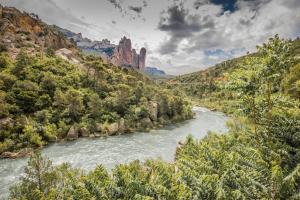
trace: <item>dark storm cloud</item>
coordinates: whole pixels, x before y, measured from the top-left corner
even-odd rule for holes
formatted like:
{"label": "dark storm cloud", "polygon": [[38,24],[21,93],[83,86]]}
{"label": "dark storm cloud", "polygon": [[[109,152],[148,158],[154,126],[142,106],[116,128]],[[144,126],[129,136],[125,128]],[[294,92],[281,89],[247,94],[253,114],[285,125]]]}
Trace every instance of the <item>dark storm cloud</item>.
{"label": "dark storm cloud", "polygon": [[179,5],[174,5],[168,8],[168,10],[164,12],[167,16],[161,16],[159,24],[158,29],[162,31],[167,32],[170,37],[170,39],[161,45],[160,49],[160,53],[163,54],[173,53],[177,51],[177,48],[179,44],[183,39],[192,37],[194,33],[196,33],[206,28],[214,28],[214,23],[209,16],[200,17],[199,15],[193,15],[189,13],[189,10],[185,9],[182,4]]}
{"label": "dark storm cloud", "polygon": [[182,40],[180,39],[175,37],[171,37],[169,40],[162,45],[161,46],[159,50],[159,52],[163,55],[165,55],[176,52],[178,47],[178,43]]}
{"label": "dark storm cloud", "polygon": [[143,8],[138,6],[130,6],[128,7],[130,11],[131,10],[139,14],[141,13]]}
{"label": "dark storm cloud", "polygon": [[199,31],[200,29],[200,25],[199,25],[197,16],[195,16],[189,15],[189,12],[181,6],[176,5],[171,7],[170,7],[167,12],[167,17],[161,17],[160,21],[158,26],[159,30],[169,32],[176,37],[185,37],[189,36],[192,32]]}

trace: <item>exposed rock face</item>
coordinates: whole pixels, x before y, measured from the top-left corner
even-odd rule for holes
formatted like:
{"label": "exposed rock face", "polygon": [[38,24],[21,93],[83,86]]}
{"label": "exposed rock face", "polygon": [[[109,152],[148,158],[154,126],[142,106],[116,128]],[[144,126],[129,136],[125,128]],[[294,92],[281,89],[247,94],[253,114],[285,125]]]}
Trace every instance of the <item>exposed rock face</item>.
{"label": "exposed rock face", "polygon": [[151,116],[149,116],[152,121],[157,121],[158,117],[158,104],[155,102],[152,101],[148,103],[148,107],[149,115]]}
{"label": "exposed rock face", "polygon": [[60,32],[54,29],[40,20],[37,15],[19,11],[18,9],[11,7],[2,7],[0,4],[0,26],[1,38],[0,42],[4,44],[11,49],[22,47],[31,46],[37,49],[46,49],[48,46],[56,50],[62,48],[72,48],[76,49],[75,44],[68,40],[66,37],[62,36]]}
{"label": "exposed rock face", "polygon": [[141,48],[139,55],[135,49],[132,49],[132,44],[130,39],[124,36],[120,41],[118,45],[112,44],[108,39],[104,39],[101,41],[93,41],[87,38],[84,38],[81,33],[75,33],[66,29],[61,28],[57,26],[52,26],[57,30],[76,43],[79,48],[85,52],[96,54],[100,56],[104,61],[109,62],[115,65],[128,67],[132,67],[140,70],[144,70],[146,61],[146,48]]}
{"label": "exposed rock face", "polygon": [[70,140],[74,140],[78,138],[78,132],[73,125],[69,130],[68,134],[67,135],[67,139]]}
{"label": "exposed rock face", "polygon": [[61,48],[63,49],[60,49],[56,51],[55,50],[55,55],[62,58],[63,59],[68,61],[74,64],[78,64],[79,63],[79,59],[78,61],[73,51],[70,50],[65,48]]}
{"label": "exposed rock face", "polygon": [[114,135],[118,133],[122,133],[124,132],[126,128],[125,124],[125,120],[122,118],[117,122],[109,124],[105,124],[97,123],[96,126],[96,131],[99,132],[103,133],[104,134],[110,135]]}
{"label": "exposed rock face", "polygon": [[80,129],[79,132],[81,137],[89,137],[90,133],[88,129],[84,127]]}
{"label": "exposed rock face", "polygon": [[119,127],[119,132],[122,133],[125,131],[126,127],[125,126],[125,122],[124,118],[121,118],[118,125]]}
{"label": "exposed rock face", "polygon": [[31,148],[24,148],[17,152],[3,152],[0,157],[3,158],[8,158],[15,159],[20,158],[30,155],[34,154],[33,153],[33,149]]}
{"label": "exposed rock face", "polygon": [[133,49],[132,52],[132,58],[133,56],[132,65],[135,66],[139,66],[139,55],[137,54],[135,49]]}
{"label": "exposed rock face", "polygon": [[144,70],[145,69],[146,55],[146,49],[145,48],[141,48],[139,58],[139,66],[138,64],[139,68],[139,69]]}
{"label": "exposed rock face", "polygon": [[135,49],[132,49],[132,47],[131,40],[127,38],[124,36],[121,40],[119,44],[115,49],[111,59],[111,62],[116,65],[121,66],[133,67],[137,69],[144,70],[145,66],[146,58],[146,50],[147,49],[143,48],[140,50],[140,54],[137,54]]}
{"label": "exposed rock face", "polygon": [[117,122],[115,123],[110,124],[107,128],[108,134],[109,135],[115,135],[119,130],[119,125]]}

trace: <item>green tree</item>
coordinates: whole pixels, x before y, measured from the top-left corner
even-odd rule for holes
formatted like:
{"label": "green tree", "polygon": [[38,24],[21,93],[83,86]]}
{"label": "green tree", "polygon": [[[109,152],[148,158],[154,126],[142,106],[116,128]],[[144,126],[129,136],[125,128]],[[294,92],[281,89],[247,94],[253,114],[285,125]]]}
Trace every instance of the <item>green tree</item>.
{"label": "green tree", "polygon": [[50,97],[53,97],[56,90],[57,84],[58,86],[57,81],[58,81],[56,76],[53,73],[49,72],[45,72],[43,75],[43,77],[40,84],[41,90],[46,93],[50,95]]}
{"label": "green tree", "polygon": [[21,50],[17,56],[16,59],[16,64],[14,69],[12,70],[13,74],[22,80],[24,80],[26,76],[26,70],[29,66],[31,63],[31,59],[28,55],[24,50]]}
{"label": "green tree", "polygon": [[10,197],[12,199],[31,199],[36,200],[45,198],[53,185],[56,177],[55,172],[53,168],[52,163],[49,159],[42,157],[40,153],[36,153],[29,159],[27,167],[25,169],[25,175],[21,177],[21,183],[11,188],[11,192]]}
{"label": "green tree", "polygon": [[55,56],[55,52],[53,48],[52,47],[48,47],[46,50],[46,55],[49,57],[54,57]]}
{"label": "green tree", "polygon": [[23,130],[24,136],[23,135],[25,142],[27,142],[34,147],[41,147],[43,144],[42,138],[39,134],[36,127],[31,123],[30,123],[26,125],[25,126]]}
{"label": "green tree", "polygon": [[36,104],[39,94],[39,87],[36,83],[26,80],[22,81],[18,81],[13,85],[12,92],[15,98],[15,103],[25,112],[31,112],[36,110],[35,104]]}
{"label": "green tree", "polygon": [[89,103],[88,101],[89,112],[91,113],[91,117],[93,118],[97,118],[101,117],[101,112],[103,107],[102,102],[98,95],[95,93],[93,93],[93,94],[89,96]]}
{"label": "green tree", "polygon": [[67,113],[73,121],[78,121],[80,116],[82,115],[84,110],[83,99],[82,93],[80,91],[73,89],[69,90],[68,90],[66,94],[66,99]]}

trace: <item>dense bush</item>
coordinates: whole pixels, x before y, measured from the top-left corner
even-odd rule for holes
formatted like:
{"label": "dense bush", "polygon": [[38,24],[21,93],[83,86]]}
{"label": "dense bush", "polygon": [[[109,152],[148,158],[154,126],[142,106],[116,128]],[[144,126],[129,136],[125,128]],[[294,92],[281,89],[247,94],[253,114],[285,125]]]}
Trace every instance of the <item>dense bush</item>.
{"label": "dense bush", "polygon": [[[162,121],[167,122],[184,120],[192,117],[189,103],[182,98],[168,90],[163,89],[137,71],[129,68],[122,68],[109,64],[104,64],[100,58],[84,55],[81,66],[73,65],[53,55],[48,49],[48,56],[42,60],[37,56],[30,56],[25,51],[21,51],[15,61],[10,59],[8,55],[3,52],[0,56],[0,118],[1,122],[0,131],[0,152],[17,150],[23,147],[37,147],[45,145],[48,141],[54,141],[65,137],[72,126],[78,129],[85,126],[92,134],[96,129],[97,123],[101,124],[118,122],[121,118],[125,118],[125,131],[142,128],[135,125],[146,117],[151,119],[147,127],[151,128],[157,125]],[[151,118],[149,107],[151,103],[157,104],[157,118]],[[6,121],[10,123],[7,125],[1,124]],[[144,114],[139,114],[139,110],[143,110]]]}

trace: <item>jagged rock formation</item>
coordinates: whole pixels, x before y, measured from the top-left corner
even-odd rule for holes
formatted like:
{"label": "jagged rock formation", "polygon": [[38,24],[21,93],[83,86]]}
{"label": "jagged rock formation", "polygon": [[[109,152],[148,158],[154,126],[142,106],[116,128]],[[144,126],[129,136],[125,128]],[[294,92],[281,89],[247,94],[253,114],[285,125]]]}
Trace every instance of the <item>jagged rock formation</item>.
{"label": "jagged rock formation", "polygon": [[146,56],[146,49],[142,48],[138,54],[136,50],[132,48],[132,44],[130,39],[125,37],[122,38],[118,45],[112,44],[108,39],[104,39],[101,41],[93,41],[87,38],[84,38],[81,33],[75,33],[66,29],[61,28],[57,26],[53,27],[58,30],[71,40],[75,42],[80,49],[87,53],[90,53],[98,55],[104,60],[112,63],[119,66],[132,67],[141,70],[145,70]]}
{"label": "jagged rock formation", "polygon": [[146,57],[146,49],[145,48],[141,48],[139,56],[139,68],[141,69],[145,69]]}
{"label": "jagged rock formation", "polygon": [[127,38],[124,36],[119,43],[119,45],[115,48],[114,53],[112,57],[111,62],[116,65],[123,66],[133,67],[144,71],[146,59],[146,50],[147,49],[143,48],[140,50],[140,54],[137,54],[135,49],[132,49],[132,47],[131,40]]}

